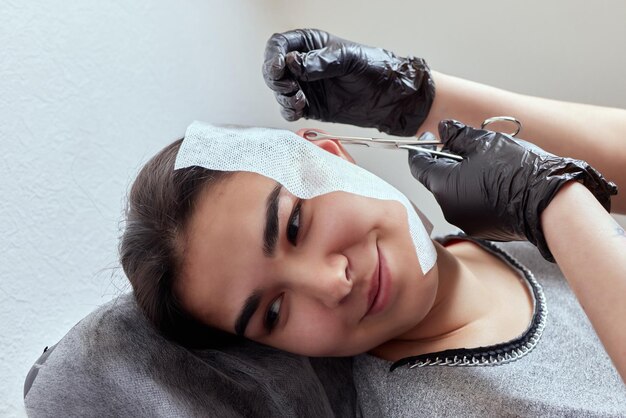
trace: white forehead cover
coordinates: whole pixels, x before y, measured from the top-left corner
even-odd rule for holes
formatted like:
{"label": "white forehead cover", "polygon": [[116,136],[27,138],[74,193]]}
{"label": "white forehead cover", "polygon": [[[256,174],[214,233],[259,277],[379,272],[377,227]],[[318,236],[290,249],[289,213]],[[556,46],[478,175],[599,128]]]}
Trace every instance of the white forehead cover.
{"label": "white forehead cover", "polygon": [[324,150],[290,131],[268,128],[233,126],[218,126],[196,121],[189,126],[176,158],[175,169],[196,166],[222,171],[240,171],[255,172],[280,183],[292,194],[303,199],[313,198],[330,192],[341,191],[372,198],[399,201],[404,205],[407,211],[410,231],[421,267],[424,275],[434,266],[437,257],[436,250],[423,224],[408,200],[404,195],[388,183],[364,169]]}

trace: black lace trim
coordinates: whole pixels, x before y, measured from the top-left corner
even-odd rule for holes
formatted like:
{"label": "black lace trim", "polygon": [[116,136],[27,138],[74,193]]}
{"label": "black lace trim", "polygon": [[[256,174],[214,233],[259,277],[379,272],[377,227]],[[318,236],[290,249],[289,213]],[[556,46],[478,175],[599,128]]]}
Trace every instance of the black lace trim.
{"label": "black lace trim", "polygon": [[536,280],[533,275],[528,269],[507,253],[489,241],[473,238],[462,233],[457,235],[449,235],[436,240],[443,245],[452,240],[459,239],[471,241],[476,243],[497,256],[503,259],[522,272],[525,278],[530,285],[534,299],[534,308],[531,323],[527,329],[518,337],[506,342],[484,347],[453,349],[407,357],[393,363],[390,368],[390,372],[401,366],[406,365],[410,368],[439,365],[456,366],[475,366],[498,365],[514,361],[531,351],[541,337],[548,313],[544,294],[540,284]]}

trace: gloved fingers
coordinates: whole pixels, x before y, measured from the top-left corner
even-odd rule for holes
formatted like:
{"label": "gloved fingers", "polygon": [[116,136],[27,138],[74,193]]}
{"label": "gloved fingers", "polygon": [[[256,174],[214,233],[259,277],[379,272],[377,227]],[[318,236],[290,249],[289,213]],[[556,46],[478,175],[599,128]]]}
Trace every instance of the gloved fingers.
{"label": "gloved fingers", "polygon": [[270,88],[273,87],[267,82],[281,79],[284,75],[285,63],[284,57],[289,52],[288,47],[288,42],[284,35],[280,33],[275,33],[270,37],[266,43],[266,46],[264,54],[263,75]]}
{"label": "gloved fingers", "polygon": [[271,80],[278,80],[283,77],[284,67],[284,59],[287,54],[292,51],[305,52],[321,48],[326,45],[330,36],[327,32],[314,29],[299,29],[280,33],[275,33],[267,40],[264,56],[264,65],[263,70],[264,78]]}
{"label": "gloved fingers", "polygon": [[286,95],[291,96],[298,92],[300,88],[296,80],[295,80],[290,77],[285,77],[284,79],[278,80],[272,82],[272,86],[269,87],[277,93]]}
{"label": "gloved fingers", "polygon": [[298,119],[303,116],[303,110],[306,105],[306,99],[304,94],[302,90],[298,90],[295,95],[287,95],[276,93],[275,96],[277,101],[281,107],[287,111],[289,111],[290,117],[296,118],[287,120],[294,120]]}
{"label": "gloved fingers", "polygon": [[435,192],[432,188],[432,183],[438,180],[439,184],[459,163],[453,160],[445,158],[438,158],[427,152],[410,149],[409,150],[408,160],[411,172],[414,178],[424,185],[430,192]]}
{"label": "gloved fingers", "polygon": [[290,108],[280,107],[280,112],[282,117],[287,121],[295,121],[301,118],[303,115],[302,111],[298,112]]}
{"label": "gloved fingers", "polygon": [[293,95],[293,93],[298,91],[299,87],[298,83],[293,78],[290,74],[285,74],[285,62],[284,55],[275,55],[264,62],[262,71],[264,80],[267,86],[272,90],[278,93],[289,95]]}
{"label": "gloved fingers", "polygon": [[318,29],[297,29],[275,34],[267,42],[266,54],[269,48],[272,51],[279,52],[285,55],[289,52],[293,51],[306,52],[324,47],[328,42],[331,36],[329,33]]}
{"label": "gloved fingers", "polygon": [[318,50],[314,50],[306,53],[296,52],[292,52],[288,53],[285,59],[288,70],[299,80],[310,82],[326,78],[338,77],[346,74],[351,67],[352,60],[350,52],[343,48],[338,48],[335,46],[330,46]]}
{"label": "gloved fingers", "polygon": [[[267,40],[264,56],[265,62],[270,61],[279,56],[285,57],[290,51],[298,51],[305,52],[311,49],[306,43],[307,33],[303,30],[294,30],[282,33],[275,33]],[[283,74],[273,73],[268,74],[275,79],[280,78]]]}
{"label": "gloved fingers", "polygon": [[455,120],[441,120],[438,126],[440,137],[444,145],[444,149],[463,156],[473,153],[478,149],[486,146],[484,140],[494,136],[495,133],[490,131],[475,129]]}
{"label": "gloved fingers", "polygon": [[319,30],[317,34],[312,30],[295,30],[282,33],[276,33],[271,36],[266,44],[262,73],[267,86],[274,91],[280,93],[291,96],[299,90],[298,84],[290,74],[286,73],[286,69],[285,56],[292,51],[309,51],[312,45],[315,34],[320,39],[326,39],[329,35]]}

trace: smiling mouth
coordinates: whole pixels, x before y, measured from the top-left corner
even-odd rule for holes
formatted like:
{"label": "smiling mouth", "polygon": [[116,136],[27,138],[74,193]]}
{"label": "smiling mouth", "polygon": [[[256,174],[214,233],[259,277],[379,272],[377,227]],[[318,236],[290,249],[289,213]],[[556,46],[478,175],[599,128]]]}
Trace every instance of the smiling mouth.
{"label": "smiling mouth", "polygon": [[367,316],[370,312],[377,298],[380,288],[380,253],[377,245],[376,244],[377,254],[377,261],[376,268],[370,280],[371,286],[370,284],[370,289],[368,293],[368,299],[367,310],[364,316]]}
{"label": "smiling mouth", "polygon": [[377,244],[378,264],[372,280],[371,288],[368,301],[368,309],[365,316],[372,316],[385,311],[391,302],[393,291],[393,284],[392,275],[383,252],[382,253]]}

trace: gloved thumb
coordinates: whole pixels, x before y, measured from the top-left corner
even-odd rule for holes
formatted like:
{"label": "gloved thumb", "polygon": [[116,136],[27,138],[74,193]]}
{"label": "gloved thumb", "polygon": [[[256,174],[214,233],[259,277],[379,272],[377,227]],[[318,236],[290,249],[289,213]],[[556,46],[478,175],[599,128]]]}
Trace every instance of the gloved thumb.
{"label": "gloved thumb", "polygon": [[[453,167],[457,164],[455,161],[445,158],[438,158],[425,151],[413,149],[409,149],[409,153],[408,160],[411,172],[414,178],[424,185],[430,191],[434,193],[433,185],[441,182],[435,180],[445,178]],[[425,133],[418,139],[423,140],[431,139],[435,137],[430,133]],[[435,146],[424,146],[423,148],[435,148]]]}
{"label": "gloved thumb", "polygon": [[441,140],[446,143],[458,136],[460,132],[464,130],[467,127],[463,123],[456,120],[449,119],[445,120],[442,120],[439,122],[438,129]]}
{"label": "gloved thumb", "polygon": [[481,129],[475,129],[456,120],[449,119],[439,122],[439,136],[444,144],[444,148],[462,156],[475,151],[481,146],[482,139],[495,133]]}
{"label": "gloved thumb", "polygon": [[305,53],[294,51],[287,54],[285,58],[286,63],[289,70],[295,77],[303,81],[316,81],[321,79],[341,76],[346,74],[349,67],[348,58],[345,52],[342,52],[335,47],[326,47]]}

